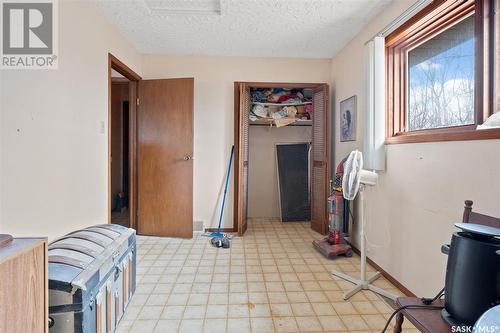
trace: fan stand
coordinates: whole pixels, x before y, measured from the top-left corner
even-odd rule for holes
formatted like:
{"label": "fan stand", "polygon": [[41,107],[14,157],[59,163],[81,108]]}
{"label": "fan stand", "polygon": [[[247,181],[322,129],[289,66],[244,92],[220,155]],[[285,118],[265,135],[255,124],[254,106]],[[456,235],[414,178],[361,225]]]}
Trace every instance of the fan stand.
{"label": "fan stand", "polygon": [[382,273],[377,272],[372,276],[367,279],[366,274],[366,241],[365,237],[364,198],[364,190],[365,184],[360,184],[359,195],[361,203],[360,211],[361,219],[360,231],[361,241],[361,270],[360,279],[354,278],[346,274],[333,270],[331,274],[356,285],[353,289],[344,293],[344,300],[348,299],[360,291],[365,290],[369,290],[392,300],[396,301],[397,296],[390,293],[380,288],[373,286],[372,283],[380,277]]}

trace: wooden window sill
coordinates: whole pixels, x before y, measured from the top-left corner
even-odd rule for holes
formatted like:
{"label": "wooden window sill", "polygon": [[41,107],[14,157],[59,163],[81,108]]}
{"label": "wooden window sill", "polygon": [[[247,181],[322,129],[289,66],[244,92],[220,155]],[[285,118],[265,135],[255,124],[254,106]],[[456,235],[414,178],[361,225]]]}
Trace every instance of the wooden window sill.
{"label": "wooden window sill", "polygon": [[436,132],[430,131],[426,131],[409,133],[405,133],[386,138],[385,144],[395,144],[418,143],[431,142],[454,141],[483,140],[496,139],[500,139],[500,128],[493,128],[495,129],[475,130],[471,130],[445,131],[433,130]]}

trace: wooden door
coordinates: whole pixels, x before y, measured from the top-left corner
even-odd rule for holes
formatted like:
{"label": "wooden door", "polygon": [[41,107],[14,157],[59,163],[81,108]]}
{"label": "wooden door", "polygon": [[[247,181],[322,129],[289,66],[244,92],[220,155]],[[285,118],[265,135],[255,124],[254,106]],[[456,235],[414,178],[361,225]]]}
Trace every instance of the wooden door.
{"label": "wooden door", "polygon": [[312,143],[312,150],[311,154],[312,159],[311,182],[311,228],[319,233],[326,234],[327,230],[327,207],[326,202],[328,195],[328,102],[328,85],[322,85],[314,89],[313,96],[313,114]]}
{"label": "wooden door", "polygon": [[193,111],[194,81],[191,77],[181,79],[147,80],[139,81],[138,137],[138,233],[145,235],[191,238],[193,229]]}
{"label": "wooden door", "polygon": [[234,128],[239,128],[238,139],[238,144],[235,148],[238,153],[236,166],[238,165],[235,175],[239,193],[236,197],[237,199],[236,205],[237,209],[235,215],[237,220],[238,232],[240,236],[246,232],[247,228],[248,187],[249,149],[249,123],[250,101],[250,89],[246,84],[242,83],[239,86],[239,114],[237,118],[239,126]]}

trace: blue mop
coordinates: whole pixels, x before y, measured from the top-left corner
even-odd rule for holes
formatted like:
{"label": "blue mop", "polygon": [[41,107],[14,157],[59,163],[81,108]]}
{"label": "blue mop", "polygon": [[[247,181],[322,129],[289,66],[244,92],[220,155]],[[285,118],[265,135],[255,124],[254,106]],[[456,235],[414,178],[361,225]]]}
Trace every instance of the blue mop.
{"label": "blue mop", "polygon": [[221,232],[221,226],[224,210],[227,191],[229,182],[229,178],[231,171],[232,162],[234,151],[234,144],[231,149],[230,159],[226,177],[224,195],[223,193],[223,198],[220,216],[217,231],[210,234],[210,237],[217,237],[221,238],[225,235]]}

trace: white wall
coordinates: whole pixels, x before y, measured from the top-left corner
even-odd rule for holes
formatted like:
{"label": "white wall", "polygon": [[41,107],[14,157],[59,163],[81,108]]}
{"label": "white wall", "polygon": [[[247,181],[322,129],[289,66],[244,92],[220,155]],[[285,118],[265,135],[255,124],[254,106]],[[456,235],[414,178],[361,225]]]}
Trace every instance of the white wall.
{"label": "white wall", "polygon": [[3,72],[4,71],[0,70],[0,233],[2,232],[3,228],[3,221],[2,196],[3,190],[2,192],[3,184],[3,175],[2,171],[3,159],[4,159],[3,154],[2,136],[3,130],[3,125],[2,127],[3,119]]}
{"label": "white wall", "polygon": [[[221,57],[152,55],[145,55],[143,59],[143,78],[150,79],[185,77],[195,77],[194,129],[194,221],[203,221],[206,226],[216,226],[220,207],[220,199],[231,145],[233,141],[234,81],[292,82],[313,83],[330,82],[330,59],[316,59],[312,60],[302,59],[267,58]],[[226,206],[226,212],[224,216],[223,227],[232,227],[233,193],[230,189]],[[231,174],[231,188],[233,179]]]}
{"label": "white wall", "polygon": [[251,126],[249,132],[249,156],[248,197],[248,217],[253,218],[280,218],[279,201],[278,179],[276,155],[276,144],[312,142],[312,126],[288,126],[280,128],[265,126]]}
{"label": "white wall", "polygon": [[[450,241],[451,234],[455,229],[453,224],[460,220],[463,210],[464,199],[474,199],[474,210],[500,217],[500,206],[498,202],[500,191],[500,178],[498,174],[500,163],[500,140],[487,140],[485,141],[449,142],[391,145],[387,145],[387,170],[380,174],[379,183],[376,187],[367,189],[367,222],[368,256],[399,281],[417,295],[427,296],[436,294],[444,284],[446,257],[440,253],[440,246]],[[396,0],[340,52],[332,61],[332,80],[335,92],[335,129],[339,128],[339,102],[355,94],[358,98],[358,133],[356,142],[340,143],[338,131],[335,136],[335,165],[353,149],[362,149],[364,109],[363,82],[363,44],[415,1]]]}
{"label": "white wall", "polygon": [[[108,112],[108,51],[113,54],[140,74],[141,70],[141,56],[102,16],[91,1],[59,1],[59,68],[55,70],[11,70],[2,72],[1,104],[3,109],[1,115],[1,206],[0,217],[3,222],[1,232],[21,236],[46,236],[53,238],[73,230],[93,224],[107,222],[107,191],[108,183],[107,166],[108,144],[107,132]],[[101,122],[104,123],[105,133],[101,133]]]}

